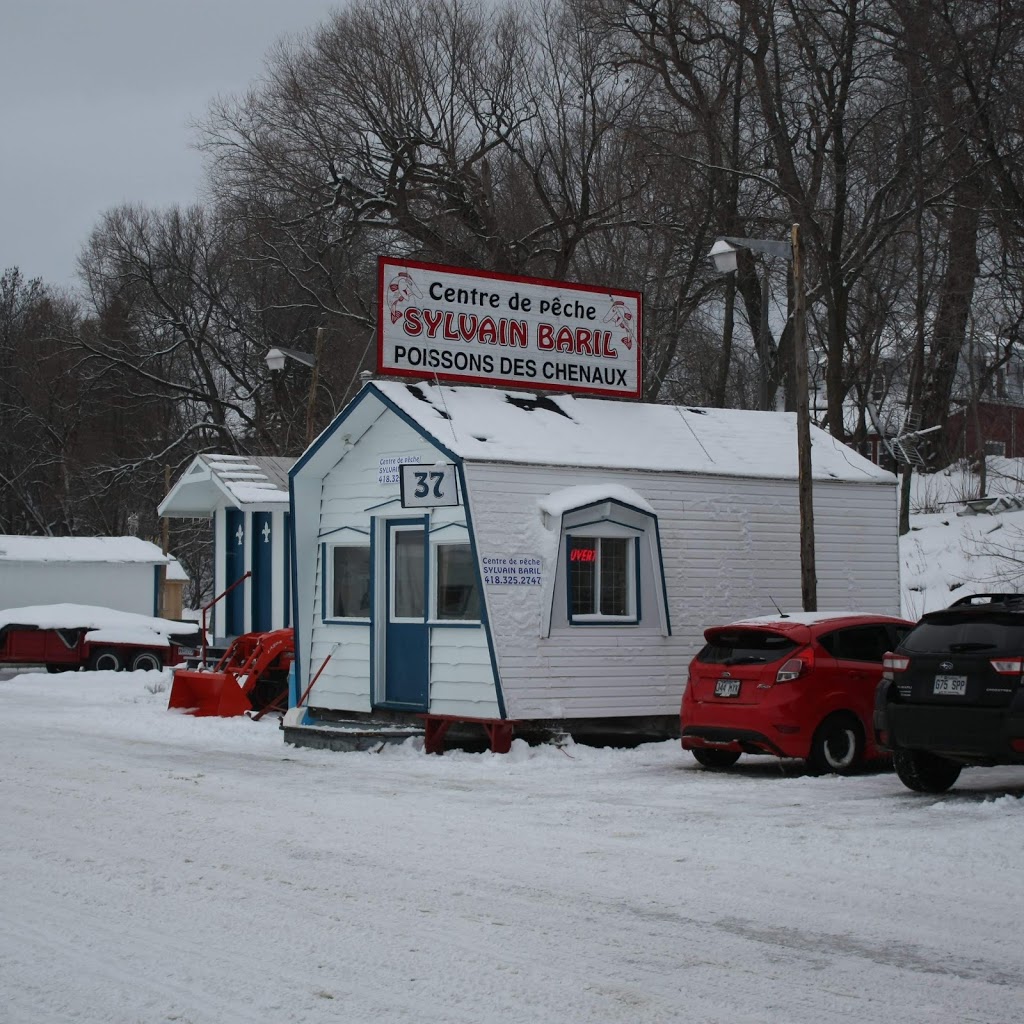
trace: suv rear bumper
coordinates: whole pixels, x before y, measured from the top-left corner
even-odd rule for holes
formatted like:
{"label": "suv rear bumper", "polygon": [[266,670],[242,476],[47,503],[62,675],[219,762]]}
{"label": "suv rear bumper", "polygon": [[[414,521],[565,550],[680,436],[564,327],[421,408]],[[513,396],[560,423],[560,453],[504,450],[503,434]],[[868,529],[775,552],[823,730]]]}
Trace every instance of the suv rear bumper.
{"label": "suv rear bumper", "polygon": [[875,712],[876,734],[885,733],[885,746],[893,750],[919,750],[980,763],[1024,763],[1024,714],[1007,712],[1006,708],[980,708],[944,707],[888,703]]}

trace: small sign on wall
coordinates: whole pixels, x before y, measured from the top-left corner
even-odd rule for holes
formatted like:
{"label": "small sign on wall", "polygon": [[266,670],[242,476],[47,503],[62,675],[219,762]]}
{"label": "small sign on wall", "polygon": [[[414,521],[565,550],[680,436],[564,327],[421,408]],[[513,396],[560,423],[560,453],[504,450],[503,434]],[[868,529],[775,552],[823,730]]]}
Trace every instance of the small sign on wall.
{"label": "small sign on wall", "polygon": [[489,586],[538,586],[543,585],[542,561],[539,557],[523,556],[495,557],[486,555],[483,559],[483,573],[484,583]]}
{"label": "small sign on wall", "polygon": [[401,505],[408,508],[447,506],[455,506],[459,504],[457,480],[454,464],[423,465],[413,463],[400,465]]}

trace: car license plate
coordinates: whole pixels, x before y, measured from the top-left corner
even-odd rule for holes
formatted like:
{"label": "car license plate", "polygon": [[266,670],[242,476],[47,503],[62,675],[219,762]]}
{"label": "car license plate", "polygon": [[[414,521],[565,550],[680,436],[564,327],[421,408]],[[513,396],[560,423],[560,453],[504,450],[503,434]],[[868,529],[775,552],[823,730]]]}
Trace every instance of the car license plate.
{"label": "car license plate", "polygon": [[719,679],[716,683],[714,692],[717,697],[729,697],[738,696],[740,689],[740,680],[734,679]]}
{"label": "car license plate", "polygon": [[937,675],[934,680],[933,693],[947,695],[966,695],[967,676]]}

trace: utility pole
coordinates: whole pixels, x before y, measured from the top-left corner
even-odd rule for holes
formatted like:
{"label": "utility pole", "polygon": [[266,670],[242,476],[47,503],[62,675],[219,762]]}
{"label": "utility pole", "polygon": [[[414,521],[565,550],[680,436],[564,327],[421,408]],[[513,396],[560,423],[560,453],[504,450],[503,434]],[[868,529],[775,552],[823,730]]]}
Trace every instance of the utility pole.
{"label": "utility pole", "polygon": [[323,349],[325,329],[319,326],[316,331],[315,342],[311,374],[311,380],[307,406],[306,429],[306,447],[310,447],[315,435],[315,414],[317,394],[319,367]]}
{"label": "utility pole", "polygon": [[799,225],[793,223],[791,236],[794,291],[794,315],[793,328],[795,392],[797,427],[801,586],[803,610],[807,612],[817,611],[817,589],[814,526],[808,373],[806,341],[805,307],[806,299]]}

